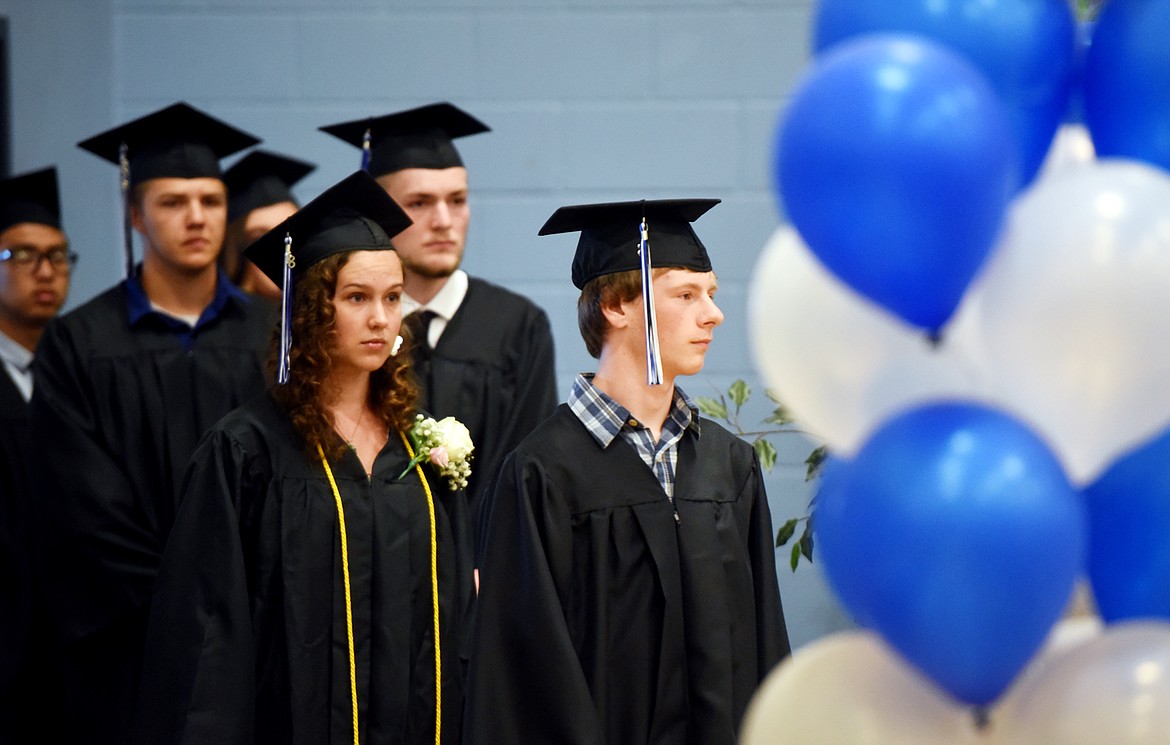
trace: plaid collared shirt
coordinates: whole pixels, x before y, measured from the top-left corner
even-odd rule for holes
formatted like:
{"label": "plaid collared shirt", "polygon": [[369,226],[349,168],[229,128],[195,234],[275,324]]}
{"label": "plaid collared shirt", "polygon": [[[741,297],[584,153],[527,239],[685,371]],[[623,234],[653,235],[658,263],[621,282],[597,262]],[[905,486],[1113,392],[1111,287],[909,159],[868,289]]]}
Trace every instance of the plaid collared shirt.
{"label": "plaid collared shirt", "polygon": [[644,462],[651,468],[668,497],[673,501],[675,477],[678,457],[678,442],[688,428],[693,428],[697,436],[699,432],[699,414],[696,404],[680,389],[675,386],[671,410],[663,425],[660,438],[656,444],[650,429],[632,417],[627,409],[596,387],[592,382],[593,374],[579,374],[574,381],[566,404],[604,449],[619,435],[632,446]]}

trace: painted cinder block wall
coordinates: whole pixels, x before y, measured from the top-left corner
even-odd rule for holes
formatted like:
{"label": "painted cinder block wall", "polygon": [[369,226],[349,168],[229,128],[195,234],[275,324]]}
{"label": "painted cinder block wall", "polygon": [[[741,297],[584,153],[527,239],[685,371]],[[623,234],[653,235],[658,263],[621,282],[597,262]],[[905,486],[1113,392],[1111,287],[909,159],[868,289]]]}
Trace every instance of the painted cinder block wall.
{"label": "painted cinder block wall", "polygon": [[[537,229],[556,207],[571,203],[641,198],[718,197],[724,201],[696,224],[720,277],[719,301],[726,314],[702,374],[682,383],[692,395],[713,395],[741,377],[756,390],[745,420],[755,424],[768,412],[747,338],[746,292],[760,248],[782,220],[770,186],[769,156],[775,122],[809,56],[809,0],[2,0],[11,35],[13,162],[16,173],[56,164],[61,172],[66,229],[81,256],[70,302],[72,308],[120,278],[117,170],[75,146],[76,141],[176,100],[185,100],[263,138],[264,147],[313,161],[320,167],[295,190],[304,201],[358,167],[358,151],[315,129],[321,125],[447,99],[485,120],[495,131],[459,141],[471,175],[473,209],[465,269],[530,296],[550,313],[554,329],[562,394],[576,372],[592,368],[575,327],[575,291],[567,275],[576,236],[536,237]],[[815,566],[803,565],[794,575],[782,550],[777,557],[792,639],[798,645],[849,624]],[[780,439],[781,461],[768,480],[775,522],[804,513],[809,494],[801,462],[812,445],[798,435]]]}

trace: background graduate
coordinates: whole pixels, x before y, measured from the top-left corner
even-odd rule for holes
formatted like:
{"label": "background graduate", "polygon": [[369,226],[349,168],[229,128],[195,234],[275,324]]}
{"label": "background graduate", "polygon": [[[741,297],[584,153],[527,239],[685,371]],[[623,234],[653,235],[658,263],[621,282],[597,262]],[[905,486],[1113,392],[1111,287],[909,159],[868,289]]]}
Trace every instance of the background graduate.
{"label": "background graduate", "polygon": [[[663,200],[564,207],[551,216],[540,233],[581,232],[571,275],[579,289],[578,322],[589,352],[599,359],[596,374],[577,376],[568,399],[506,458],[485,504],[488,515],[466,719],[467,743],[726,745],[735,742],[741,717],[759,681],[790,650],[777,585],[771,521],[760,468],[752,447],[710,420],[700,420],[696,406],[674,383],[677,376],[699,373],[722,313],[713,300],[718,285],[706,251],[689,224],[718,200]],[[648,226],[649,254],[639,245],[642,218]],[[644,294],[640,258],[652,263]],[[649,385],[650,359],[662,383]]]}
{"label": "background graduate", "polygon": [[45,327],[66,301],[75,255],[62,228],[56,169],[52,167],[0,180],[0,745],[15,745],[36,730],[38,743],[60,742],[61,711],[60,666],[56,636],[47,621],[34,570],[35,533],[30,511],[37,497],[30,488],[32,452],[29,442],[29,400],[33,386],[32,365],[35,349]]}
{"label": "background graduate", "polygon": [[279,302],[281,294],[280,288],[242,254],[244,250],[261,236],[296,212],[300,205],[290,189],[314,170],[317,166],[297,159],[264,150],[253,150],[235,163],[223,175],[228,192],[227,225],[223,249],[219,258],[219,265],[234,283],[246,292],[258,294]]}
{"label": "background graduate", "polygon": [[[370,177],[359,171],[331,188],[251,246],[246,255],[291,294],[291,343],[286,366],[279,341],[274,365],[287,382],[229,415],[210,431],[191,460],[179,514],[162,563],[151,618],[134,742],[152,745],[171,743],[359,743],[426,743],[459,741],[464,654],[457,643],[473,597],[466,496],[428,463],[412,465],[415,394],[406,353],[395,354],[401,316],[402,268],[389,240],[410,221]],[[284,279],[286,235],[290,242],[289,277]]]}
{"label": "background graduate", "polygon": [[[31,409],[32,475],[40,526],[34,541],[43,559],[43,588],[64,644],[65,725],[69,742],[125,744],[134,704],[148,609],[159,560],[173,520],[183,471],[202,434],[229,411],[264,390],[264,357],[275,314],[237,289],[216,266],[224,234],[227,198],[218,161],[257,142],[256,138],[186,104],[176,103],[88,139],[78,145],[118,166],[110,183],[122,182],[126,223],[126,279],[48,324],[37,348]],[[134,231],[142,238],[141,263],[135,263],[130,239]]]}
{"label": "background graduate", "polygon": [[[554,409],[558,400],[551,328],[546,313],[527,298],[461,270],[471,212],[468,170],[453,140],[489,131],[485,124],[452,104],[442,102],[372,118],[321,127],[324,131],[362,149],[368,170],[413,220],[413,224],[393,239],[404,266],[404,322],[419,338],[412,351],[422,391],[422,406],[437,416],[454,416],[468,426],[476,445],[475,470],[467,490],[474,509],[496,472],[503,456]],[[515,250],[511,246],[488,250]]]}

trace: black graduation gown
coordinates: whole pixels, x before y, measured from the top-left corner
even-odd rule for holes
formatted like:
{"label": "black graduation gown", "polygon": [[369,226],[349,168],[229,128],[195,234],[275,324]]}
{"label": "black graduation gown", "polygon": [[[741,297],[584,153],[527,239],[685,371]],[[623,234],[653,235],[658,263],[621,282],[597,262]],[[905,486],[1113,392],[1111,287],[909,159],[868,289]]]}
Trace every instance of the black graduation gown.
{"label": "black graduation gown", "polygon": [[653,473],[621,437],[603,450],[565,404],[505,460],[485,507],[490,506],[465,719],[466,743],[542,743],[608,745],[724,745],[734,743],[740,720],[759,681],[790,650],[777,583],[770,513],[753,448],[711,421],[701,421],[701,437],[689,429],[680,442],[674,508]]}
{"label": "black graduation gown", "polygon": [[153,313],[130,326],[126,286],[123,282],[46,326],[34,363],[31,438],[35,453],[34,488],[38,494],[39,548],[43,551],[44,583],[53,616],[64,638],[67,725],[91,743],[124,742],[133,702],[150,597],[160,557],[173,520],[180,480],[200,436],[225,414],[265,389],[264,359],[274,323],[270,308],[231,295],[217,317],[196,330],[190,348]]}
{"label": "black graduation gown", "polygon": [[8,703],[18,688],[19,675],[25,661],[32,585],[31,564],[25,539],[28,531],[26,513],[28,497],[27,472],[31,450],[27,446],[28,423],[28,406],[6,371],[0,366],[0,742],[5,742],[4,725],[16,712],[10,710]]}
{"label": "black graduation gown", "polygon": [[430,385],[424,385],[422,408],[434,413],[436,417],[454,416],[468,427],[475,449],[468,492],[474,512],[506,454],[555,409],[559,398],[556,385],[553,340],[546,313],[525,297],[480,279],[469,278],[469,288],[461,305],[447,325],[432,354]]}
{"label": "black graduation gown", "polygon": [[[193,457],[180,510],[160,568],[148,636],[134,742],[149,745],[173,743],[349,745],[353,739],[341,549],[335,500],[320,461],[307,458],[284,411],[266,395],[231,414],[212,430]],[[434,661],[429,519],[426,498],[416,470],[399,479],[409,460],[399,437],[393,432],[368,478],[354,452],[330,466],[342,497],[347,538],[362,743],[434,743]],[[424,465],[435,501],[443,679],[443,743],[459,742],[465,652],[456,642],[473,598],[469,525],[466,498]]]}
{"label": "black graduation gown", "polygon": [[34,570],[29,512],[32,496],[28,484],[31,450],[28,444],[28,405],[6,371],[0,368],[0,745],[22,743],[30,732],[36,731],[38,742],[58,742],[61,701],[59,673],[55,639],[48,626],[39,597]]}

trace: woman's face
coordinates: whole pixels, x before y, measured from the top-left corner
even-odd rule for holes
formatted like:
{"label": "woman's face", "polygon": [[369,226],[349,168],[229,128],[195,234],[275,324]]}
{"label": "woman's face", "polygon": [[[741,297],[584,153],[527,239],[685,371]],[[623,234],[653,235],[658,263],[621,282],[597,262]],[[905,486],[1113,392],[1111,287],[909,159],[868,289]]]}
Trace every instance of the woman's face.
{"label": "woman's face", "polygon": [[359,251],[354,252],[338,273],[336,289],[332,300],[335,311],[336,346],[333,351],[335,373],[372,372],[380,368],[389,357],[400,328],[402,316],[401,301],[403,282],[402,264],[396,252],[391,250]]}

